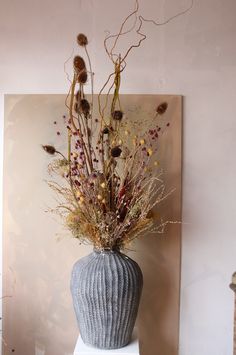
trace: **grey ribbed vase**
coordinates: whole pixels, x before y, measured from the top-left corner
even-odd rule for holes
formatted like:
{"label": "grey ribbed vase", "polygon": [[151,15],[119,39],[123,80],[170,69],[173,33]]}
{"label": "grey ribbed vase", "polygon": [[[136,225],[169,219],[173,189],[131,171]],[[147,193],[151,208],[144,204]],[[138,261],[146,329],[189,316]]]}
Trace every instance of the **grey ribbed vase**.
{"label": "grey ribbed vase", "polygon": [[125,255],[117,251],[95,251],[77,262],[73,268],[71,280],[71,289],[75,311],[81,336],[85,344],[102,349],[115,349],[120,348],[126,345],[130,342],[137,314],[142,289],[143,279],[141,270],[137,263]]}

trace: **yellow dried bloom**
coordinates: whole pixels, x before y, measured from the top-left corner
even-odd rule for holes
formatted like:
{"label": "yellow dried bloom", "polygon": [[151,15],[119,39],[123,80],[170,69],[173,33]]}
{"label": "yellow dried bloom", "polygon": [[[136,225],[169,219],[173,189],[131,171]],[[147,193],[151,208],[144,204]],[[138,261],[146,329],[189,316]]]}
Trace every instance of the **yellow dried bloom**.
{"label": "yellow dried bloom", "polygon": [[150,157],[153,153],[152,149],[150,147],[147,151],[147,152]]}
{"label": "yellow dried bloom", "polygon": [[80,200],[78,201],[83,202],[84,202],[84,197],[82,196],[80,196]]}
{"label": "yellow dried bloom", "polygon": [[145,140],[143,139],[141,139],[140,142],[141,145],[144,145],[145,144]]}
{"label": "yellow dried bloom", "polygon": [[105,204],[106,202],[105,198],[104,200],[103,198],[102,203]]}
{"label": "yellow dried bloom", "polygon": [[103,188],[107,187],[106,186],[105,182],[103,182],[99,185]]}
{"label": "yellow dried bloom", "polygon": [[76,192],[76,197],[79,197],[79,199],[81,195],[81,191],[79,190],[78,190]]}
{"label": "yellow dried bloom", "polygon": [[97,198],[98,200],[102,200],[102,196],[99,194],[98,193]]}

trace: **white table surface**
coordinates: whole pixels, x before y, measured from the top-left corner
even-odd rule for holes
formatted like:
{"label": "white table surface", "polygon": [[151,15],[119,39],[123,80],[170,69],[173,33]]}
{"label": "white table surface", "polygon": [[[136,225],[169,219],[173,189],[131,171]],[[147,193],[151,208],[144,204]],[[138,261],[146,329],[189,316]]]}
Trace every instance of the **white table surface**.
{"label": "white table surface", "polygon": [[75,349],[73,355],[138,355],[140,354],[139,349],[139,344],[136,330],[133,335],[133,337],[131,343],[124,347],[119,349],[111,350],[102,350],[98,349],[85,345],[80,336],[78,338]]}

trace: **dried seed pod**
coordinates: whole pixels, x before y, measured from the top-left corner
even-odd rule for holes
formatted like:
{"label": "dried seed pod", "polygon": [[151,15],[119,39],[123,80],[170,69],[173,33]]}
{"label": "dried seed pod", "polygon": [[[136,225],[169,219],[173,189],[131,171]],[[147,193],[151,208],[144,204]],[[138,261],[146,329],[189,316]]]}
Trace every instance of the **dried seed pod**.
{"label": "dried seed pod", "polygon": [[120,156],[122,151],[120,147],[118,146],[114,147],[111,149],[111,156],[117,158],[115,157],[119,157]]}
{"label": "dried seed pod", "polygon": [[102,132],[104,134],[108,134],[109,132],[109,128],[107,127],[105,127]]}
{"label": "dried seed pod", "polygon": [[48,154],[53,155],[57,152],[56,151],[55,147],[48,145],[42,145],[42,147]]}
{"label": "dried seed pod", "polygon": [[159,104],[156,110],[157,113],[161,115],[165,113],[168,107],[168,103],[166,102],[162,102],[164,103]]}
{"label": "dried seed pod", "polygon": [[87,69],[86,68],[85,62],[83,58],[79,56],[75,56],[73,62],[75,71],[77,72],[81,72]]}
{"label": "dried seed pod", "polygon": [[119,110],[117,110],[113,112],[112,115],[113,119],[118,121],[122,120],[123,114],[123,112]]}
{"label": "dried seed pod", "polygon": [[90,110],[90,106],[89,102],[85,99],[82,99],[80,102],[80,104],[79,108],[82,113],[86,116],[89,114]]}
{"label": "dried seed pod", "polygon": [[85,84],[87,81],[88,75],[87,77],[87,72],[86,70],[82,70],[78,75],[78,79],[77,77],[78,83],[83,84]]}
{"label": "dried seed pod", "polygon": [[78,33],[77,40],[78,45],[82,46],[86,46],[88,44],[88,40],[86,36],[87,35],[85,35],[82,33],[80,33],[79,35]]}

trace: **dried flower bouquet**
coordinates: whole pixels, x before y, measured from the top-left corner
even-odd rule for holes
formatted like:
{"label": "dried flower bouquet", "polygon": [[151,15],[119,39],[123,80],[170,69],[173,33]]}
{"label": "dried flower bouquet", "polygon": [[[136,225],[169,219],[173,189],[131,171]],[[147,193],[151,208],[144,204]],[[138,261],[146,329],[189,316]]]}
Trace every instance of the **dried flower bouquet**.
{"label": "dried flower bouquet", "polygon": [[[55,180],[47,182],[61,198],[55,210],[61,215],[72,234],[82,242],[88,242],[100,249],[122,249],[134,239],[147,232],[162,232],[167,222],[154,218],[152,211],[168,194],[164,193],[165,187],[160,174],[159,163],[156,159],[157,153],[157,142],[165,128],[169,123],[165,121],[165,113],[169,106],[165,101],[153,109],[153,127],[148,127],[145,133],[139,130],[139,122],[134,122],[133,126],[123,110],[119,92],[122,74],[126,66],[126,59],[132,49],[139,46],[146,37],[141,31],[142,25],[145,20],[142,16],[137,16],[139,5],[136,0],[136,8],[123,22],[118,35],[108,35],[104,42],[105,49],[114,66],[114,70],[109,76],[98,95],[98,114],[94,109],[95,96],[93,90],[94,75],[91,65],[90,57],[87,50],[88,40],[84,34],[78,34],[77,41],[79,48],[85,52],[86,61],[79,55],[75,56],[73,62],[74,74],[66,101],[66,105],[68,109],[67,127],[68,135],[68,150],[66,155],[52,146],[44,145],[44,150],[51,155],[57,156],[49,165],[49,172],[60,177],[61,181]],[[121,36],[133,30],[136,26],[136,32],[140,37],[138,44],[131,45],[124,55],[114,53],[117,43]],[[134,24],[130,30],[124,31],[125,24],[133,15],[135,19]],[[85,94],[85,86],[90,78],[91,94],[89,99]],[[108,42],[114,40],[109,50]]]}

